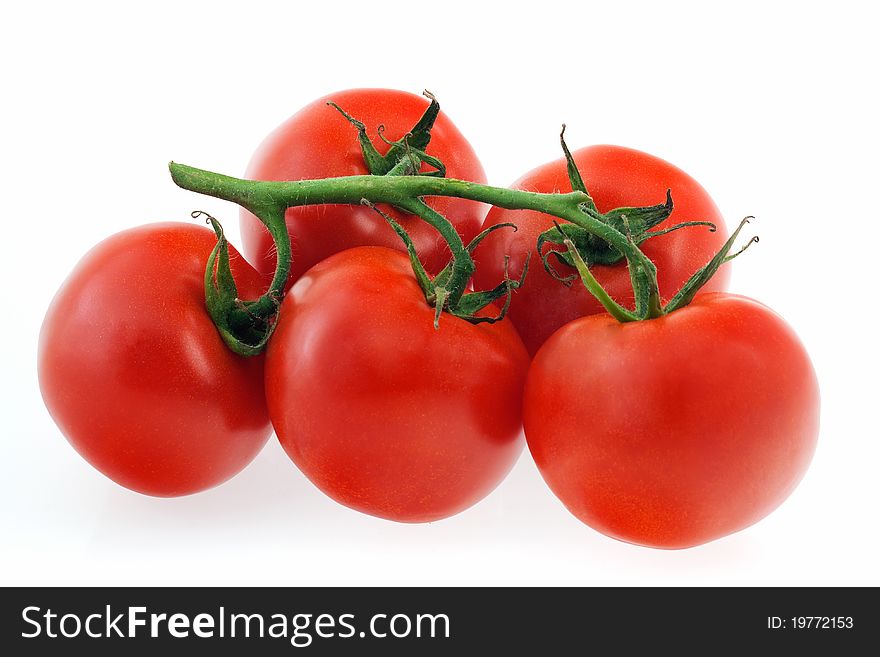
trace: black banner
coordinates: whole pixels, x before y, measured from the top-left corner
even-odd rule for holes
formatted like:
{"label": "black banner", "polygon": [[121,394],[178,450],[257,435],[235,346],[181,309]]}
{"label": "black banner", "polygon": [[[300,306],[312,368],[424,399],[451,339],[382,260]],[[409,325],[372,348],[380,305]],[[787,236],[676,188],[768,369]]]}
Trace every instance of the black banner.
{"label": "black banner", "polygon": [[8,654],[59,654],[65,649],[84,650],[90,655],[159,654],[164,656],[201,654],[308,655],[449,655],[475,649],[508,650],[518,654],[568,654],[596,652],[604,646],[619,654],[648,649],[679,654],[707,654],[752,648],[845,651],[874,644],[878,619],[876,588],[565,588],[471,588],[183,588],[7,588],[2,591],[2,646]]}

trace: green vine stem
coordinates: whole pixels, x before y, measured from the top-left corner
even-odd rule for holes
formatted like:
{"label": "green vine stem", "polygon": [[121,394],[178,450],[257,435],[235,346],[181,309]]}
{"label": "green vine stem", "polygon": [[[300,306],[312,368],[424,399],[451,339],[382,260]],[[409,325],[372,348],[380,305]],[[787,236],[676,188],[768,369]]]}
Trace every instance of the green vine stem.
{"label": "green vine stem", "polygon": [[[564,193],[539,193],[490,186],[461,180],[423,176],[379,176],[369,175],[281,182],[245,180],[172,162],[169,167],[173,181],[182,188],[241,205],[265,221],[282,213],[289,207],[320,204],[360,204],[363,198],[375,204],[383,203],[398,207],[418,215],[430,223],[442,224],[446,220],[421,202],[422,197],[451,196],[491,204],[502,208],[534,210],[580,225],[633,261],[647,259],[624,233],[581,210],[581,205],[590,201],[589,195],[579,191]],[[472,273],[473,263],[464,253],[464,246],[458,234],[444,225],[442,231],[452,247],[454,256],[462,258],[462,268]]]}
{"label": "green vine stem", "polygon": [[[490,204],[504,208],[535,210],[578,225],[609,244],[638,266],[631,268],[637,300],[658,297],[656,278],[639,272],[653,272],[653,266],[631,239],[612,226],[584,212],[580,207],[591,200],[589,195],[580,191],[565,193],[538,193],[495,187],[454,179],[412,175],[369,175],[283,182],[246,180],[211,172],[172,162],[169,167],[173,181],[181,188],[236,203],[250,211],[266,224],[278,246],[278,265],[269,292],[256,302],[261,313],[276,306],[289,270],[290,241],[283,228],[284,211],[290,207],[319,204],[359,204],[364,200],[374,204],[387,204],[416,215],[437,229],[449,244],[453,257],[453,271],[447,287],[449,294],[447,302],[453,305],[460,299],[474,270],[473,260],[456,231],[444,217],[424,203],[423,197],[452,196]],[[638,303],[636,312],[642,312],[646,303]]]}
{"label": "green vine stem", "polygon": [[[547,272],[569,286],[578,276],[559,276],[550,261],[551,257],[575,269],[586,287],[612,316],[625,323],[659,317],[687,304],[723,263],[735,257],[758,238],[733,255],[728,254],[745,221],[711,261],[697,271],[664,308],[660,295],[655,267],[638,246],[653,237],[691,226],[716,227],[708,221],[689,221],[651,231],[670,216],[674,208],[670,189],[664,202],[655,206],[615,208],[603,213],[596,207],[564,138],[565,124],[559,136],[572,191],[568,193],[541,193],[490,186],[446,177],[445,163],[426,152],[441,107],[431,92],[424,92],[430,103],[414,126],[396,142],[385,137],[383,124],[378,126],[378,137],[389,147],[383,156],[372,142],[365,124],[331,101],[327,103],[355,128],[368,175],[284,182],[248,181],[172,162],[168,166],[174,181],[181,188],[239,204],[263,221],[274,241],[277,258],[276,270],[268,290],[257,300],[239,300],[229,264],[228,246],[218,221],[207,216],[219,240],[208,261],[205,278],[206,306],[223,339],[233,351],[245,356],[261,352],[274,329],[291,264],[291,245],[285,218],[287,208],[323,204],[362,204],[373,208],[402,239],[426,301],[435,308],[435,328],[444,311],[473,323],[500,321],[509,309],[512,291],[522,286],[528,270],[528,259],[518,281],[508,277],[509,254],[505,259],[504,280],[490,290],[466,292],[475,267],[471,254],[476,245],[496,228],[517,228],[503,223],[481,232],[467,247],[449,220],[425,203],[425,197],[441,196],[461,198],[508,209],[537,211],[564,221],[540,234],[535,247]],[[389,205],[429,223],[445,240],[452,255],[449,264],[433,278],[424,270],[410,236],[393,218],[378,207],[378,203]],[[625,258],[635,299],[634,308],[629,310],[611,297],[589,270],[595,264],[612,265]],[[480,311],[504,295],[506,299],[496,318]]]}
{"label": "green vine stem", "polygon": [[[423,201],[424,197],[451,196],[489,204],[503,208],[531,210],[550,215],[569,223],[556,226],[561,235],[549,241],[565,244],[569,258],[585,282],[592,278],[587,286],[612,315],[624,322],[658,317],[669,310],[662,307],[654,264],[642,252],[632,234],[626,213],[617,217],[621,230],[596,211],[588,192],[577,190],[567,193],[541,193],[489,186],[467,181],[423,175],[367,175],[282,182],[245,180],[172,162],[168,167],[175,183],[182,188],[238,204],[250,211],[268,226],[277,247],[277,268],[269,290],[260,299],[246,304],[246,311],[264,321],[271,333],[272,318],[280,302],[290,265],[290,239],[283,221],[286,208],[319,204],[387,204],[417,216],[436,228],[449,245],[452,255],[451,269],[442,289],[440,305],[455,308],[461,300],[474,269],[470,252],[450,223]],[[568,231],[561,227],[571,225],[605,243],[627,260],[636,305],[631,311],[612,299],[593,277],[583,275],[588,265],[579,254]],[[730,241],[725,251],[699,271],[676,297],[676,308],[685,304],[728,257]],[[254,347],[261,349],[268,335]],[[246,351],[252,354],[254,345],[246,345]],[[240,346],[227,341],[240,354]]]}

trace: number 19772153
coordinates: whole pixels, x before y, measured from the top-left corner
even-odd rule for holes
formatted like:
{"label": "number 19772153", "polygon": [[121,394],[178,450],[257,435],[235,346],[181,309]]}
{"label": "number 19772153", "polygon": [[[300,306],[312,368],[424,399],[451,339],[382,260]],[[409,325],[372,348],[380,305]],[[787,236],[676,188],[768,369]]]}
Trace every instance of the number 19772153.
{"label": "number 19772153", "polygon": [[852,629],[854,625],[853,617],[849,616],[839,616],[835,617],[823,616],[796,616],[785,618],[777,616],[769,616],[767,619],[767,625],[768,629]]}

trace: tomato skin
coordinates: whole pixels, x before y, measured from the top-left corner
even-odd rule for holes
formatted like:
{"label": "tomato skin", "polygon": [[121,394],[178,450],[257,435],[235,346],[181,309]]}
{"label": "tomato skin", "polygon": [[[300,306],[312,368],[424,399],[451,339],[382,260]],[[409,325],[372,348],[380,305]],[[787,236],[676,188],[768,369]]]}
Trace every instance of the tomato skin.
{"label": "tomato skin", "polygon": [[[398,140],[413,127],[429,105],[425,98],[401,91],[386,89],[353,89],[331,94],[315,101],[299,111],[268,136],[253,155],[245,176],[250,179],[276,181],[314,179],[368,174],[354,128],[342,115],[326,103],[331,100],[367,126],[368,134],[379,152],[385,154],[389,147],[376,137],[378,125],[384,124],[386,138]],[[293,258],[288,287],[311,267],[332,254],[355,246],[374,245],[404,250],[399,237],[373,210],[365,206],[331,205],[288,208],[285,219],[292,239]],[[471,146],[442,110],[431,131],[432,136],[427,152],[441,160],[447,166],[447,177],[486,183],[485,173]],[[418,218],[381,206],[405,228],[413,239],[423,263],[430,273],[438,273],[450,259],[449,249],[433,228]],[[273,243],[268,232],[255,216],[243,210],[241,214],[242,253],[264,275],[271,276],[275,266]],[[456,198],[433,197],[427,203],[450,220],[466,244],[478,233],[486,211],[486,205]]]}
{"label": "tomato skin", "polygon": [[622,541],[662,548],[683,548],[705,543],[749,526],[767,515],[791,493],[808,467],[816,444],[819,421],[819,388],[809,357],[791,328],[773,311],[751,299],[722,293],[700,295],[691,305],[656,320],[621,324],[604,314],[577,319],[556,332],[535,355],[527,380],[524,403],[524,424],[529,448],[545,481],[569,510],[587,525]]}
{"label": "tomato skin", "polygon": [[[689,175],[662,159],[636,150],[618,146],[598,145],[574,151],[573,155],[587,187],[601,213],[619,207],[649,206],[664,203],[667,189],[672,191],[674,210],[669,218],[653,229],[658,230],[681,222],[702,220],[714,223],[718,230],[712,233],[705,227],[689,227],[648,240],[640,246],[657,267],[660,292],[667,299],[674,295],[695,271],[708,262],[726,241],[727,231],[722,215],[706,191]],[[554,331],[578,317],[604,312],[603,308],[577,279],[571,287],[564,286],[545,271],[535,250],[538,235],[554,226],[554,217],[528,210],[509,210],[493,207],[487,215],[483,228],[505,222],[517,224],[518,231],[498,230],[476,248],[475,288],[487,289],[503,279],[504,256],[509,255],[511,277],[519,277],[528,253],[533,255],[526,282],[513,297],[508,314],[532,355]],[[566,162],[564,158],[537,167],[517,180],[511,187],[536,192],[568,192],[572,189],[567,177]],[[631,308],[634,298],[625,260],[610,266],[594,265],[591,271],[613,298]],[[728,287],[729,273],[725,264],[704,287],[704,291],[723,291]],[[556,268],[565,275],[577,273],[574,269],[559,263]]]}
{"label": "tomato skin", "polygon": [[[241,358],[226,347],[207,312],[204,299],[204,269],[216,239],[211,229],[179,223],[158,223],[123,231],[99,243],[81,260],[55,296],[44,319],[39,340],[38,369],[41,392],[52,417],[74,448],[91,464],[119,485],[152,496],[179,496],[204,490],[223,482],[245,467],[266,443],[271,430],[262,387],[263,357]],[[230,247],[232,267],[242,298],[256,298],[262,291],[262,278]]]}
{"label": "tomato skin", "polygon": [[345,505],[368,514],[403,522],[426,522],[448,517],[478,502],[499,484],[522,452],[521,413],[522,388],[530,359],[510,322],[474,325],[448,314],[441,316],[439,330],[433,327],[434,309],[428,306],[404,253],[380,247],[359,247],[332,256],[307,272],[293,287],[281,306],[279,321],[266,355],[266,392],[272,422],[283,448],[303,473],[327,495]]}

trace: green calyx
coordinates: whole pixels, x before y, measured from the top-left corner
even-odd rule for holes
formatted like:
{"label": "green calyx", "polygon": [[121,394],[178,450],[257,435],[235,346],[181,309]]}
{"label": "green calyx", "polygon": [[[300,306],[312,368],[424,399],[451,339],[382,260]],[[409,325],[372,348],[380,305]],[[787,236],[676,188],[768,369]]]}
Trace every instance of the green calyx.
{"label": "green calyx", "polygon": [[215,231],[217,242],[208,259],[205,275],[205,297],[207,310],[225,343],[236,353],[243,356],[251,356],[260,353],[264,348],[275,327],[275,320],[280,302],[280,296],[277,291],[268,293],[266,297],[256,300],[243,300],[239,298],[237,288],[230,268],[229,247],[221,225],[213,216],[201,211],[192,212],[193,218],[205,217]]}
{"label": "green calyx", "polygon": [[[563,244],[561,233],[574,244],[583,259],[591,264],[612,265],[624,259],[623,255],[608,244],[584,228],[576,224],[569,223],[560,225],[558,229],[551,229],[539,234],[537,247],[542,256],[545,268],[554,276],[563,280],[552,268],[549,260],[551,256],[570,267],[575,267],[574,259],[566,252],[551,250],[543,252],[544,244]],[[628,223],[634,242],[638,245],[650,238],[684,226],[678,226],[660,231],[648,230],[669,217],[673,208],[671,191],[667,191],[666,202],[655,206],[624,208],[618,208],[604,214],[593,208],[585,206],[583,212],[621,232],[626,232]]]}
{"label": "green calyx", "polygon": [[[707,226],[712,233],[718,228],[709,221],[687,221],[657,230],[650,230],[670,217],[674,208],[671,190],[667,190],[665,202],[654,206],[619,208],[600,214],[588,192],[582,176],[565,142],[563,124],[560,139],[567,164],[567,171],[572,190],[581,192],[589,198],[578,206],[578,212],[565,215],[566,223],[554,222],[554,227],[540,234],[536,246],[546,272],[569,287],[578,276],[583,284],[611,315],[622,323],[657,318],[687,305],[723,264],[736,257],[759,238],[754,237],[736,253],[730,254],[733,244],[750,217],[745,218],[716,255],[693,275],[670,301],[663,305],[660,295],[655,264],[638,247],[650,238],[688,227]],[[593,275],[589,267],[597,264],[612,265],[625,258],[629,270],[635,301],[634,309],[627,309],[612,298]],[[576,270],[576,274],[564,276],[554,268],[551,258]],[[608,232],[596,231],[596,223],[606,226],[619,239],[611,240]],[[543,248],[548,245],[564,245],[565,251]],[[622,248],[619,237],[623,237],[626,248]]]}
{"label": "green calyx", "polygon": [[[369,137],[365,124],[349,114],[335,102],[329,101],[327,104],[335,109],[356,128],[365,164],[372,175],[420,175],[444,177],[446,173],[445,165],[438,159],[425,153],[431,138],[430,132],[440,112],[440,104],[432,94],[426,90],[422,93],[430,100],[430,104],[416,124],[398,141],[390,141],[384,136],[385,128],[383,124],[378,127],[378,136],[390,147],[385,155],[381,155]],[[422,173],[421,169],[423,162],[434,169]]]}
{"label": "green calyx", "polygon": [[636,298],[635,311],[630,310],[624,307],[611,298],[594,277],[588,265],[581,256],[573,241],[564,236],[560,226],[560,238],[568,250],[568,254],[572,259],[583,284],[600,302],[606,310],[620,322],[638,321],[660,317],[688,305],[702,288],[723,264],[735,258],[745,251],[750,245],[759,241],[758,236],[753,236],[747,243],[734,253],[730,253],[736,240],[744,227],[754,217],[745,217],[716,255],[705,265],[692,275],[672,299],[665,304],[661,303],[657,291],[656,268],[642,253],[642,259],[632,259],[627,257]]}
{"label": "green calyx", "polygon": [[[561,251],[554,249],[544,250],[545,245],[563,245],[566,240],[570,241],[582,259],[590,265],[613,265],[625,259],[625,254],[575,220],[571,223],[561,224],[540,234],[537,243],[537,251],[541,256],[545,271],[569,286],[576,279],[575,275],[564,276],[558,273],[551,262],[551,258],[569,267],[576,268],[575,259],[569,250]],[[664,202],[653,206],[616,208],[604,213],[599,212],[591,197],[581,207],[584,214],[613,228],[617,231],[627,235],[637,247],[651,238],[690,226],[708,226],[713,232],[716,228],[711,222],[701,221],[684,222],[656,231],[650,230],[670,217],[674,208],[671,190],[667,190]],[[565,124],[560,134],[560,143],[566,159],[568,176],[573,191],[580,191],[589,196],[585,182],[564,139]]]}
{"label": "green calyx", "polygon": [[[506,261],[504,280],[491,290],[464,293],[475,268],[471,253],[483,239],[497,228],[517,228],[512,224],[503,224],[486,229],[465,246],[450,222],[419,198],[408,199],[395,205],[399,210],[417,216],[437,229],[447,243],[452,254],[450,261],[442,271],[432,278],[419,259],[412,239],[401,225],[367,198],[362,198],[361,203],[371,208],[388,223],[404,243],[417,281],[425,295],[427,303],[435,308],[434,327],[438,328],[443,311],[472,323],[493,323],[504,318],[509,307],[512,292],[522,285],[528,270],[528,261],[519,280],[511,280],[507,274]],[[422,176],[445,178],[446,168],[442,161],[425,153],[431,138],[430,132],[440,112],[440,105],[435,96],[426,90],[424,94],[431,102],[415,125],[398,141],[390,141],[384,137],[384,126],[380,125],[377,130],[378,136],[390,147],[384,156],[379,153],[368,135],[365,124],[331,101],[327,103],[338,111],[356,128],[365,164],[372,175],[389,177],[402,176]],[[481,314],[482,310],[501,297],[506,297],[505,302],[496,317]],[[423,163],[431,168],[422,173]]]}
{"label": "green calyx", "polygon": [[[193,218],[205,216],[217,235],[217,243],[208,258],[205,275],[205,296],[207,309],[223,340],[232,351],[241,356],[255,356],[263,351],[276,326],[278,309],[283,298],[291,263],[291,243],[285,220],[286,205],[279,204],[271,197],[254,197],[240,189],[228,190],[216,190],[217,197],[234,200],[257,217],[267,228],[273,240],[276,254],[276,270],[268,288],[265,293],[255,300],[243,300],[238,297],[238,291],[231,271],[228,244],[221,225],[213,216],[197,210],[191,214]],[[205,190],[205,194],[214,195],[211,191]],[[234,195],[226,196],[230,191]]]}
{"label": "green calyx", "polygon": [[[415,246],[410,236],[400,224],[365,198],[362,203],[377,212],[395,231],[404,243],[417,281],[424,294],[428,304],[435,308],[434,326],[437,330],[443,311],[474,324],[483,323],[494,323],[503,319],[509,308],[512,292],[523,284],[528,271],[528,258],[525,264],[520,279],[514,280],[509,278],[507,268],[509,257],[505,261],[505,272],[503,280],[495,287],[489,290],[464,293],[464,287],[473,271],[473,264],[470,256],[478,244],[488,235],[496,230],[506,228],[517,229],[514,224],[504,223],[491,226],[480,233],[465,247],[463,254],[450,244],[453,253],[452,260],[435,276],[431,278],[418,257]],[[494,316],[486,316],[479,312],[503,296],[506,300],[499,312]],[[455,275],[464,254],[469,264],[466,269],[469,273],[466,278]]]}

